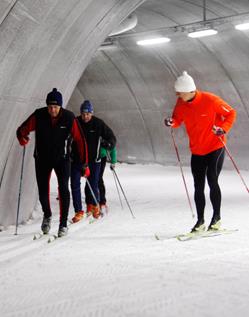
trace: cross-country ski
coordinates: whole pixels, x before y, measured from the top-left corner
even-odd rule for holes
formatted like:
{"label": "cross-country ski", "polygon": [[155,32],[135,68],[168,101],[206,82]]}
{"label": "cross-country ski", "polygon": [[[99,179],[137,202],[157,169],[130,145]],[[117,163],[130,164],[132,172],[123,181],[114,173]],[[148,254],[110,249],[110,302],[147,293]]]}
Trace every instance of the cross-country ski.
{"label": "cross-country ski", "polygon": [[176,239],[180,241],[184,241],[195,240],[203,238],[213,237],[221,235],[230,234],[234,233],[238,231],[238,229],[222,229],[218,230],[211,230],[199,232],[188,232],[183,234],[171,235],[160,233],[155,233],[154,236],[156,240],[160,240],[162,241],[167,240]]}
{"label": "cross-country ski", "polygon": [[176,236],[176,239],[180,241],[186,241],[199,239],[203,238],[214,237],[221,235],[230,234],[234,233],[238,231],[238,229],[222,229],[218,230],[211,230],[199,232],[191,232],[184,234],[180,234]]}

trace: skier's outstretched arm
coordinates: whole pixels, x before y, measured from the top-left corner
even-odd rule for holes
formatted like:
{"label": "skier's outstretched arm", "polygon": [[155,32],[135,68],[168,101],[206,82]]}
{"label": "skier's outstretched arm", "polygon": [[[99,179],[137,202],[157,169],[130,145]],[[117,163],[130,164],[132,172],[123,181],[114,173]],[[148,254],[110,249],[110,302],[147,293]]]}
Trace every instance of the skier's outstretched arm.
{"label": "skier's outstretched arm", "polygon": [[29,141],[29,134],[30,132],[35,130],[36,126],[36,119],[34,113],[33,113],[25,120],[17,130],[16,133],[17,138],[20,144],[20,145],[25,146]]}

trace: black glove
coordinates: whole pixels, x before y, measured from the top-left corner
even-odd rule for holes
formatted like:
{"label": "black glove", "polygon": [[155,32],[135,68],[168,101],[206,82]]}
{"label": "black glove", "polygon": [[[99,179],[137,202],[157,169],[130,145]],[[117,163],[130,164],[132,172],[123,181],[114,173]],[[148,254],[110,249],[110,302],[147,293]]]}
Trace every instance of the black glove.
{"label": "black glove", "polygon": [[220,136],[224,135],[226,133],[221,127],[213,126],[212,130],[215,135]]}
{"label": "black glove", "polygon": [[113,164],[110,164],[110,169],[113,171],[115,168],[115,164],[111,163]]}
{"label": "black glove", "polygon": [[111,143],[105,140],[102,140],[101,142],[101,146],[107,150],[111,150],[113,147]]}
{"label": "black glove", "polygon": [[173,123],[173,119],[171,118],[166,118],[164,121],[164,122],[167,127],[171,127]]}

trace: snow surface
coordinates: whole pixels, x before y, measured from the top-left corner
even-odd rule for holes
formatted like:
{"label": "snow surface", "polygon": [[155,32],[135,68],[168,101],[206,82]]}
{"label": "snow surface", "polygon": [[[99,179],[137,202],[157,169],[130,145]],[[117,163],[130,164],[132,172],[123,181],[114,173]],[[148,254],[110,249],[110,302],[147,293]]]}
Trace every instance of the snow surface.
{"label": "snow surface", "polygon": [[[238,175],[235,170],[223,170],[220,179],[223,194],[222,219],[224,228],[239,228],[238,232],[232,234],[184,242],[179,241],[171,237],[189,230],[195,222],[191,215],[179,168],[154,165],[133,165],[119,164],[116,170],[136,218],[133,219],[123,199],[124,210],[121,208],[112,173],[107,167],[105,177],[109,202],[109,215],[91,225],[84,221],[70,226],[69,235],[48,245],[46,237],[36,241],[32,240],[34,233],[39,232],[42,216],[39,206],[35,212],[33,219],[18,228],[18,236],[14,235],[15,228],[11,227],[0,233],[0,315],[5,317],[10,316],[47,316],[89,316],[93,317],[108,316],[163,317],[180,316],[248,316],[249,308],[248,296],[249,292],[249,277],[248,273],[249,253],[249,196]],[[53,176],[51,190],[51,201],[54,210],[52,232],[56,234],[58,227],[58,204],[56,200],[57,182]],[[193,184],[190,170],[186,166],[184,170],[193,205]],[[211,212],[207,189],[206,223],[210,222]],[[168,239],[157,241],[154,236],[155,232]],[[249,171],[242,171],[243,176],[248,183]],[[71,205],[70,218],[74,215]]]}

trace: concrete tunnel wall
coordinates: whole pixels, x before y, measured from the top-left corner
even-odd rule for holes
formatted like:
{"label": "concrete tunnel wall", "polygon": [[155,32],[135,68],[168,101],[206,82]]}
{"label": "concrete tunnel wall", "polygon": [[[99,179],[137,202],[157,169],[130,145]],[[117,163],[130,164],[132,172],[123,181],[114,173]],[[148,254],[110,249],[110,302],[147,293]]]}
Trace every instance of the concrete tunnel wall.
{"label": "concrete tunnel wall", "polygon": [[[95,55],[86,69],[75,90],[69,102],[69,106],[75,113],[79,113],[79,105],[84,99],[90,99],[95,107],[95,114],[106,120],[116,133],[118,140],[118,160],[133,163],[138,162],[168,164],[177,164],[177,160],[169,131],[163,124],[163,119],[171,114],[176,100],[174,85],[176,78],[183,70],[187,70],[194,78],[198,89],[212,92],[220,96],[235,108],[237,112],[237,120],[228,137],[228,146],[239,167],[243,169],[249,169],[249,148],[248,144],[249,134],[249,65],[248,61],[249,43],[249,32],[240,32],[234,29],[232,25],[225,25],[216,36],[199,39],[190,39],[184,34],[175,34],[171,36],[171,42],[163,45],[151,47],[140,47],[135,44],[135,38],[128,37],[119,39],[113,46],[101,48]],[[188,140],[184,127],[174,131],[183,163],[189,165],[190,155],[188,147]],[[225,162],[226,168],[234,168],[227,155]]]}
{"label": "concrete tunnel wall", "polygon": [[[0,146],[1,150],[0,171],[0,226],[6,226],[15,223],[19,188],[22,150],[16,139],[16,129],[25,118],[37,108],[45,105],[46,94],[55,86],[63,92],[65,106],[85,68],[96,50],[112,30],[140,4],[144,0],[107,0],[103,1],[95,0],[62,0],[58,1],[50,0],[46,1],[34,0],[5,0],[0,2],[0,118],[1,122],[0,129]],[[27,149],[25,160],[19,222],[26,221],[31,215],[37,199],[37,190],[35,182],[34,165],[32,154],[34,145],[34,136]]]}
{"label": "concrete tunnel wall", "polygon": [[[10,0],[0,2],[0,81],[0,131],[1,135],[0,186],[0,227],[15,223],[20,176],[22,149],[18,144],[15,135],[16,128],[34,109],[44,105],[47,92],[56,87],[63,91],[65,107],[69,103],[69,108],[78,113],[79,106],[83,99],[87,98],[93,101],[96,115],[101,117],[113,128],[118,138],[118,156],[121,161],[136,162],[155,162],[165,164],[176,164],[176,159],[169,134],[163,125],[163,118],[171,113],[175,100],[173,85],[176,77],[185,69],[194,77],[198,88],[211,91],[218,94],[236,108],[238,116],[237,121],[229,137],[229,146],[240,168],[248,169],[248,119],[249,108],[248,99],[249,66],[248,59],[249,44],[248,33],[241,33],[226,25],[217,36],[198,40],[189,39],[184,35],[175,34],[170,44],[154,48],[136,47],[134,38],[119,39],[115,46],[96,51],[108,34],[143,1],[107,0],[101,2],[101,6],[98,0],[42,1],[29,0],[17,1]],[[34,173],[33,146],[33,136],[27,150],[24,167],[23,190],[19,222],[25,221],[30,217],[37,199],[37,190]],[[189,164],[189,156],[188,143],[184,129],[177,129],[176,136],[183,164]],[[231,167],[231,163],[226,159],[226,166]]]}

